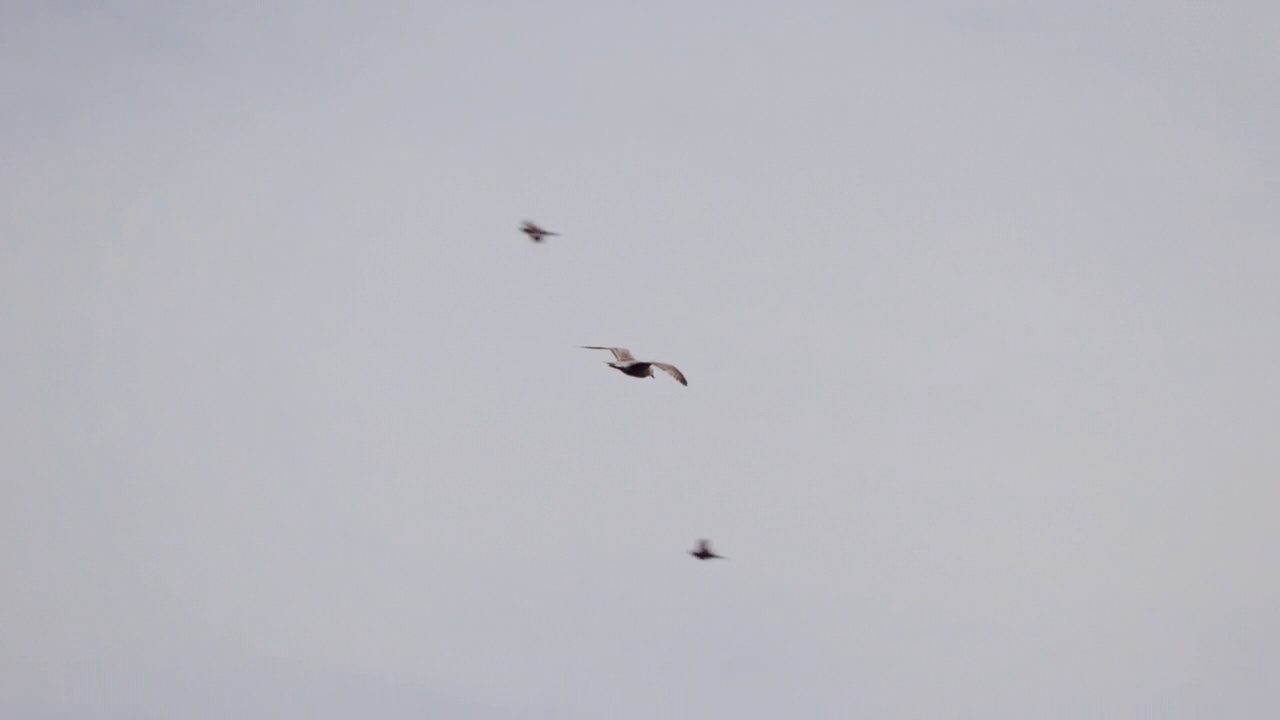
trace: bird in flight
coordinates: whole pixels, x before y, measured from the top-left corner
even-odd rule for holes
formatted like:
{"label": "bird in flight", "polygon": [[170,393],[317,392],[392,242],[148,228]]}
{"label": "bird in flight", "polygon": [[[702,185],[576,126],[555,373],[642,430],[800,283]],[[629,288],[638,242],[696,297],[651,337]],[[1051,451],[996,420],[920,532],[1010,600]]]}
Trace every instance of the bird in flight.
{"label": "bird in flight", "polygon": [[558,233],[547,231],[530,221],[525,221],[521,227],[521,231],[527,234],[533,242],[538,243],[542,242],[544,237],[551,236],[557,236]]}
{"label": "bird in flight", "polygon": [[596,346],[579,346],[585,349],[599,349],[611,351],[615,358],[614,362],[605,363],[629,376],[639,378],[654,377],[653,367],[657,367],[670,375],[683,385],[687,386],[688,382],[682,372],[673,365],[654,361],[637,361],[628,349],[623,348]]}
{"label": "bird in flight", "polygon": [[706,539],[699,539],[697,549],[689,551],[689,554],[700,560],[719,559],[729,559],[713,552],[710,548],[710,542]]}

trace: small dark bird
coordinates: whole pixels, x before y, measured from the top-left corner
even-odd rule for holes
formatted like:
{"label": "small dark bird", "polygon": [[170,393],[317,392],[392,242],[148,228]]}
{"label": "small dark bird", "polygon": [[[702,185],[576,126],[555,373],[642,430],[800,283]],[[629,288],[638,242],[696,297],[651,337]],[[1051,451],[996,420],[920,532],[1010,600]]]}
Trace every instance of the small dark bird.
{"label": "small dark bird", "polygon": [[666,372],[683,385],[688,386],[687,378],[674,365],[653,361],[637,361],[627,348],[595,346],[579,346],[585,349],[601,349],[611,351],[615,357],[615,362],[607,362],[605,363],[629,376],[638,378],[655,377],[653,368],[656,367]]}
{"label": "small dark bird", "polygon": [[689,551],[689,554],[700,560],[719,559],[729,559],[713,552],[710,548],[710,542],[706,539],[700,539],[696,550]]}
{"label": "small dark bird", "polygon": [[533,242],[538,243],[542,242],[544,237],[551,236],[557,236],[558,233],[547,231],[541,228],[532,222],[526,220],[521,227],[521,231],[527,234]]}

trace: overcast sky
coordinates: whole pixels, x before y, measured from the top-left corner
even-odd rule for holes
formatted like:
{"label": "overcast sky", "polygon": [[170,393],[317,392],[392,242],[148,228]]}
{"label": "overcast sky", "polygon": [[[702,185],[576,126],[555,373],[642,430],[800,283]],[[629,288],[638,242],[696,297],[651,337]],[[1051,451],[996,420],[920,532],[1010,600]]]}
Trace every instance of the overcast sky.
{"label": "overcast sky", "polygon": [[[0,716],[33,720],[285,718],[1255,718],[1280,715],[1280,45],[1280,7],[1270,2],[628,2],[0,2]],[[627,378],[578,345],[617,345],[681,367],[690,382]],[[703,536],[730,560],[702,564],[685,553]],[[526,218],[562,234],[536,246],[517,230]]]}

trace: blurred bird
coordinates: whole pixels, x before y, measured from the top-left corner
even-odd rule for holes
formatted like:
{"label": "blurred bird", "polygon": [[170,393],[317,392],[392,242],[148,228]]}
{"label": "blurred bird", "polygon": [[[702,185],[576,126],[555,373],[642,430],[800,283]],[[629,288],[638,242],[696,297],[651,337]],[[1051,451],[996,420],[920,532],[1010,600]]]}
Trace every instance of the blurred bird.
{"label": "blurred bird", "polygon": [[521,227],[521,231],[527,234],[533,242],[538,243],[542,242],[544,237],[551,236],[557,236],[558,233],[547,231],[530,221],[525,221]]}
{"label": "blurred bird", "polygon": [[637,361],[628,349],[611,347],[595,346],[579,346],[585,349],[599,349],[611,351],[615,357],[616,362],[605,362],[612,367],[619,370],[625,374],[637,378],[654,377],[653,367],[656,367],[666,372],[683,385],[688,386],[686,378],[675,366],[665,363],[653,361]]}
{"label": "blurred bird", "polygon": [[719,559],[729,559],[713,552],[710,548],[710,542],[706,539],[700,539],[696,550],[689,551],[689,554],[700,560]]}

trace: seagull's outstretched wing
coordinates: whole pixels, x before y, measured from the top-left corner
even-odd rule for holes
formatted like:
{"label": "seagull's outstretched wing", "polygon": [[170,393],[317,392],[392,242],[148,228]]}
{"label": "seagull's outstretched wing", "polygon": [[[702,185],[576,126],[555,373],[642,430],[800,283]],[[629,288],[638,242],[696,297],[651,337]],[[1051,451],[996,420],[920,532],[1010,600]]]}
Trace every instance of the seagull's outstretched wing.
{"label": "seagull's outstretched wing", "polygon": [[521,230],[526,233],[533,235],[544,236],[555,236],[559,234],[543,229],[531,221],[524,221],[521,227]]}
{"label": "seagull's outstretched wing", "polygon": [[708,552],[710,549],[709,541],[705,539],[699,539],[698,544],[698,552]]}
{"label": "seagull's outstretched wing", "polygon": [[629,350],[625,348],[621,348],[597,346],[579,346],[585,349],[601,349],[611,351],[617,361],[622,362],[634,361],[635,359]]}
{"label": "seagull's outstretched wing", "polygon": [[683,385],[687,386],[688,382],[682,372],[674,366],[666,363],[653,362],[652,365],[665,371]]}

